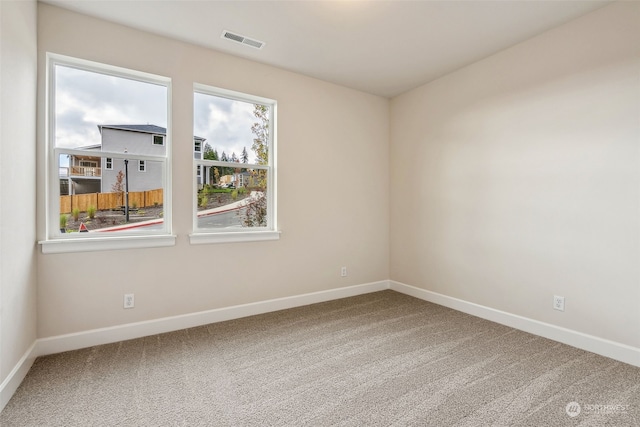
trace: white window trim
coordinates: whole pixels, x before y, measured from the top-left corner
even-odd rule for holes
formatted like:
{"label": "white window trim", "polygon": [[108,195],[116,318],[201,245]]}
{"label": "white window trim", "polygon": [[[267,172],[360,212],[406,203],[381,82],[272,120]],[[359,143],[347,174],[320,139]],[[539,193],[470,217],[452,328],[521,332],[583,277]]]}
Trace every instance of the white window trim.
{"label": "white window trim", "polygon": [[138,172],[145,173],[147,170],[147,165],[146,160],[138,160]]}
{"label": "white window trim", "polygon": [[[171,79],[166,77],[51,53],[46,53],[46,96],[45,135],[44,139],[45,171],[43,182],[45,205],[45,237],[39,241],[43,254],[159,247],[175,245],[176,236],[172,234],[172,201],[171,156],[172,144],[167,144],[164,156],[134,156],[138,158],[143,157],[156,161],[160,158],[165,164],[163,179],[164,208],[163,213],[163,222],[165,226],[163,230],[142,234],[126,233],[120,232],[112,236],[97,236],[93,233],[74,233],[70,236],[60,234],[59,229],[58,216],[52,213],[59,213],[59,200],[60,196],[57,160],[58,153],[72,150],[56,148],[53,140],[55,136],[55,66],[60,65],[135,80],[146,83],[158,84],[167,87],[167,129],[171,129]],[[132,159],[128,155],[120,153],[98,152],[96,157],[110,158],[126,157]]]}
{"label": "white window trim", "polygon": [[198,159],[193,159],[193,197],[193,221],[192,232],[189,236],[190,244],[210,244],[278,240],[281,233],[278,229],[277,216],[277,173],[276,156],[277,144],[277,102],[272,99],[251,95],[216,87],[195,83],[193,92],[256,104],[261,104],[269,106],[271,128],[269,134],[269,165],[240,164],[242,168],[252,168],[267,169],[267,194],[271,194],[272,202],[267,204],[267,215],[268,223],[267,227],[227,228],[217,230],[213,229],[199,229],[197,225],[197,193],[198,189],[197,176],[197,165],[216,166],[228,166],[228,162],[213,161]]}
{"label": "white window trim", "polygon": [[111,157],[105,157],[105,170],[113,170],[113,158]]}

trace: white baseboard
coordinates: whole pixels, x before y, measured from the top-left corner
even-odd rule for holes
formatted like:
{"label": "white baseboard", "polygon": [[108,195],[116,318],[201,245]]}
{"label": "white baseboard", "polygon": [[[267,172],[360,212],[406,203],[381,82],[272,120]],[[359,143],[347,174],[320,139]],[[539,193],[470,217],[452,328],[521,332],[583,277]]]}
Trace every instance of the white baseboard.
{"label": "white baseboard", "polygon": [[382,290],[389,289],[389,281],[381,281],[335,289],[269,300],[181,315],[85,331],[40,339],[36,341],[36,355],[40,356],[132,339],[224,321],[291,308],[364,294]]}
{"label": "white baseboard", "polygon": [[6,378],[0,385],[0,412],[2,411],[24,379],[36,358],[35,350],[36,344],[36,340],[26,352]]}
{"label": "white baseboard", "polygon": [[640,348],[630,346],[554,325],[520,316],[444,295],[394,281],[389,281],[392,290],[459,311],[543,337],[629,364],[640,367]]}

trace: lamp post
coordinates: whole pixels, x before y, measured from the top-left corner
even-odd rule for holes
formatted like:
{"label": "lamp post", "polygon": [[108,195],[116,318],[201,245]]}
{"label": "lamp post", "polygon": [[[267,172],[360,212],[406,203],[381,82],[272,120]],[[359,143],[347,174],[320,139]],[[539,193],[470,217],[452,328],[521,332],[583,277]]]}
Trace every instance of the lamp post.
{"label": "lamp post", "polygon": [[[124,158],[125,168],[125,205],[124,209],[125,217],[125,222],[129,223],[129,196],[128,175],[128,159]],[[125,148],[125,153],[127,153],[127,151]]]}

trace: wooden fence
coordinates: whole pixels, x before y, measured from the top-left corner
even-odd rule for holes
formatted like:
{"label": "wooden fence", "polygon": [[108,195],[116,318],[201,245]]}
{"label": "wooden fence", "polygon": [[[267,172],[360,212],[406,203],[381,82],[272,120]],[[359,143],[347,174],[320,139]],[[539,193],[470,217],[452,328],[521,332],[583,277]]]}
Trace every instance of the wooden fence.
{"label": "wooden fence", "polygon": [[[82,212],[86,212],[91,205],[98,210],[103,210],[114,209],[124,205],[124,193],[91,193],[89,194],[84,194],[60,196],[60,213],[71,213],[74,208],[78,208]],[[146,207],[163,204],[163,189],[157,189],[141,192],[129,192],[129,206]]]}

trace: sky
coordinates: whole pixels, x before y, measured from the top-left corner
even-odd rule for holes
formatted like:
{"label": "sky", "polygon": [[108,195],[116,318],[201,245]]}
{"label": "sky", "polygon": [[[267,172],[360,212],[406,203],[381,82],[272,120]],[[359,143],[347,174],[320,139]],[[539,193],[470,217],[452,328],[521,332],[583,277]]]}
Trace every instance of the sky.
{"label": "sky", "polygon": [[[151,124],[167,128],[167,88],[164,86],[95,73],[60,65],[56,67],[56,103],[55,107],[56,135],[56,147],[75,148],[91,145],[100,144],[99,124]],[[250,128],[256,120],[253,114],[253,104],[194,92],[194,135],[202,137],[221,155],[224,150],[229,157],[234,153],[239,159],[245,146],[251,163],[255,162],[255,156],[251,149],[254,136]]]}

